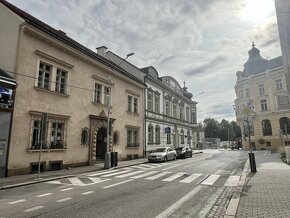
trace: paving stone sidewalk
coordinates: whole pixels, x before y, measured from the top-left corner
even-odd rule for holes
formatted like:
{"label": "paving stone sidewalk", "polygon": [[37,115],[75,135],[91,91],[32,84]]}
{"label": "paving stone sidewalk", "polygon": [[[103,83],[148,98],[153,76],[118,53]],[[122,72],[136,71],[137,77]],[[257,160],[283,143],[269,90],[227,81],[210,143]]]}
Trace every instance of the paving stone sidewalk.
{"label": "paving stone sidewalk", "polygon": [[250,217],[262,217],[267,218],[290,217],[290,166],[282,163],[279,157],[279,153],[271,154],[264,154],[260,153],[256,153],[257,171],[255,174],[251,173],[248,174],[243,190],[241,194],[238,209],[235,217],[241,218]]}

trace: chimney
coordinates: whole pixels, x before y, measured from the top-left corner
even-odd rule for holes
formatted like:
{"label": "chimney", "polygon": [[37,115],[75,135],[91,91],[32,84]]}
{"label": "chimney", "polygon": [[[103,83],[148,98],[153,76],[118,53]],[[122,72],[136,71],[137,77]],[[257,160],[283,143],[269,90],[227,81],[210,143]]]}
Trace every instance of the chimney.
{"label": "chimney", "polygon": [[100,46],[102,47],[97,47],[96,50],[97,50],[97,54],[101,55],[101,56],[106,58],[106,54],[108,49],[106,46]]}

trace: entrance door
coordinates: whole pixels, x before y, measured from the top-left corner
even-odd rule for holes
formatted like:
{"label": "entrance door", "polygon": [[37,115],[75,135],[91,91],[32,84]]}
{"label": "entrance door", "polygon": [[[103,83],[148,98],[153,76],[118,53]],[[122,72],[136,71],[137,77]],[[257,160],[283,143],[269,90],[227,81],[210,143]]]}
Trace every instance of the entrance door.
{"label": "entrance door", "polygon": [[0,111],[0,152],[0,178],[6,176],[6,170],[7,166],[6,165],[8,153],[8,142],[10,126],[11,112],[6,112]]}
{"label": "entrance door", "polygon": [[103,127],[99,129],[97,133],[96,150],[96,158],[99,159],[103,159],[105,155],[106,151],[107,141],[107,129]]}

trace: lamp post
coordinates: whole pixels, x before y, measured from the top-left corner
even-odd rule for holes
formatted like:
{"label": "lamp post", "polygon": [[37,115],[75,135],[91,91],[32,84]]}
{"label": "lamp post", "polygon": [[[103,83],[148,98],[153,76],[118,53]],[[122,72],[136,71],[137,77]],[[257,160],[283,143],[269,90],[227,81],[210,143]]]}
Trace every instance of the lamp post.
{"label": "lamp post", "polygon": [[[111,158],[110,153],[110,138],[109,140],[110,134],[110,118],[111,100],[111,88],[113,84],[110,75],[109,79],[108,94],[107,99],[108,97],[107,104],[107,138],[106,150],[104,163],[104,167],[105,169],[109,169],[110,167],[110,162]],[[126,59],[133,55],[134,55],[134,53],[130,53],[126,55],[126,58],[122,59],[121,62],[112,69],[112,72],[118,68]]]}

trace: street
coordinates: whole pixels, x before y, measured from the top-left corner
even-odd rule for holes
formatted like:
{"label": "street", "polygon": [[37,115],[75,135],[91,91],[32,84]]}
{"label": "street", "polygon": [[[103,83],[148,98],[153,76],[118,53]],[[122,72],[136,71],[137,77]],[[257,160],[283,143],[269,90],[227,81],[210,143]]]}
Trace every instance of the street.
{"label": "street", "polygon": [[122,217],[207,217],[220,216],[224,214],[232,193],[237,185],[248,156],[247,152],[241,151],[221,151],[213,150],[205,153],[196,154],[191,158],[161,163],[146,163],[128,167],[91,172],[68,178],[15,188],[0,191],[0,217]]}

